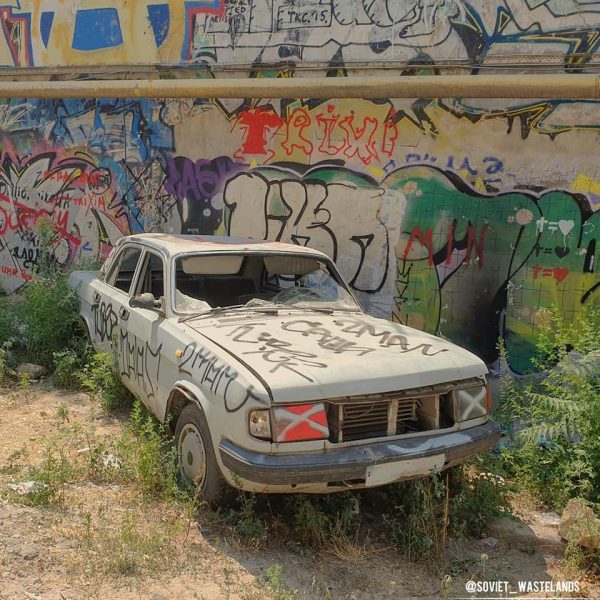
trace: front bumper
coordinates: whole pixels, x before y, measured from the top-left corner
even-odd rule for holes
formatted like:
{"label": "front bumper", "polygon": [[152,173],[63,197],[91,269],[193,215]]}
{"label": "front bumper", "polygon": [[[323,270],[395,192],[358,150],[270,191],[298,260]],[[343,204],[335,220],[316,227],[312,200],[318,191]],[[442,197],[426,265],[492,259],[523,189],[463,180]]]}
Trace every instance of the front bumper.
{"label": "front bumper", "polygon": [[453,466],[482,451],[495,446],[500,437],[500,427],[491,420],[484,424],[464,430],[412,438],[384,441],[317,452],[288,454],[263,454],[243,449],[226,439],[222,440],[219,447],[221,460],[226,468],[245,480],[260,484],[292,486],[302,484],[352,482],[358,485],[367,480],[367,470],[375,465],[400,463],[400,474],[388,482],[405,478],[401,474],[402,462],[411,466],[407,471],[414,472],[414,463],[420,459],[444,455],[443,469]]}

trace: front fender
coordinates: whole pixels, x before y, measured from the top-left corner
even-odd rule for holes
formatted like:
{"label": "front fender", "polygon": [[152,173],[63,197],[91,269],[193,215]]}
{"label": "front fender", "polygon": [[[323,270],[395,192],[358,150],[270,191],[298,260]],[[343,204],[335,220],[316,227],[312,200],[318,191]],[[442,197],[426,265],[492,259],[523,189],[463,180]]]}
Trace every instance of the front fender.
{"label": "front fender", "polygon": [[178,380],[173,386],[167,401],[164,414],[158,416],[163,423],[168,421],[169,414],[173,412],[173,409],[176,403],[176,398],[178,394],[183,395],[189,401],[194,403],[206,414],[210,411],[209,402],[205,395],[199,386],[187,380]]}

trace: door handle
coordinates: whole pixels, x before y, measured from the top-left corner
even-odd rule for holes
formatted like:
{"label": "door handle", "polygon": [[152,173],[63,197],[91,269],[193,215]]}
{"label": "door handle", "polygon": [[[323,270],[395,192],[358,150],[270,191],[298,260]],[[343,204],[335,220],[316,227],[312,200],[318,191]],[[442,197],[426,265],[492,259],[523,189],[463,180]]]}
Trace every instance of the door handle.
{"label": "door handle", "polygon": [[123,320],[127,320],[129,316],[129,312],[125,307],[121,307],[119,310],[119,315]]}
{"label": "door handle", "polygon": [[94,292],[93,297],[93,304],[95,305],[99,304],[101,299],[101,295],[97,292]]}

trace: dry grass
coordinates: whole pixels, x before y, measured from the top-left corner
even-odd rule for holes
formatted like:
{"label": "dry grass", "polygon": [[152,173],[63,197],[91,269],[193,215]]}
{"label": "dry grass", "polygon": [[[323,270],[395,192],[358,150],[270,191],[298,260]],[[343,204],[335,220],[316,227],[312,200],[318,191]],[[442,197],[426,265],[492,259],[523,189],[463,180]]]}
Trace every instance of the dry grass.
{"label": "dry grass", "polygon": [[122,577],[137,577],[159,573],[173,572],[184,565],[188,557],[185,551],[189,528],[182,515],[175,512],[164,514],[164,506],[158,515],[157,507],[140,505],[126,509],[110,507],[107,502],[94,514],[87,512],[83,514],[76,534],[82,550],[81,557],[83,559],[82,572],[89,575],[98,573],[117,578]]}
{"label": "dry grass", "polygon": [[346,533],[338,521],[326,539],[323,549],[324,554],[342,562],[354,565],[363,565],[384,555],[392,551],[392,547],[376,548],[370,539],[368,533],[361,540],[360,531],[356,530],[355,534],[351,536]]}

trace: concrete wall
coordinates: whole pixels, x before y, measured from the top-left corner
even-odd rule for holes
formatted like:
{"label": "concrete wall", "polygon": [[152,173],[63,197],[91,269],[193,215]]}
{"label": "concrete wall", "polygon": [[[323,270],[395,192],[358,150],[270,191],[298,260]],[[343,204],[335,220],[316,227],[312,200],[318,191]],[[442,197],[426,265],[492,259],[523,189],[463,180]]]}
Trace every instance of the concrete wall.
{"label": "concrete wall", "polygon": [[[35,269],[38,249],[34,226],[38,217],[49,215],[61,233],[54,252],[65,270],[81,258],[103,258],[120,235],[144,230],[249,235],[315,246],[335,258],[369,312],[443,334],[494,361],[497,336],[505,336],[517,372],[527,367],[541,307],[557,304],[568,320],[598,298],[600,175],[597,156],[600,118],[598,102],[541,100],[382,99],[378,100],[253,99],[249,100],[141,100],[6,101],[0,105],[0,287],[9,294],[19,289]],[[394,73],[451,72],[467,62],[476,73],[544,61],[560,72],[591,68],[600,40],[600,2],[571,0],[441,1],[244,0],[192,2],[24,0],[0,3],[0,63],[10,66],[160,64],[193,67],[197,76],[227,76],[226,69],[264,77],[300,77],[317,72],[333,76],[351,76],[363,67],[395,68]]]}
{"label": "concrete wall", "polygon": [[210,65],[243,65],[277,63],[283,60],[305,63],[340,65],[363,61],[380,65],[396,61],[405,62],[423,54],[442,64],[459,59],[485,64],[507,56],[525,56],[525,63],[540,55],[551,56],[565,55],[570,66],[585,62],[596,52],[600,5],[595,0],[195,0],[0,0],[0,64],[13,67],[83,65],[185,64],[201,60]]}

